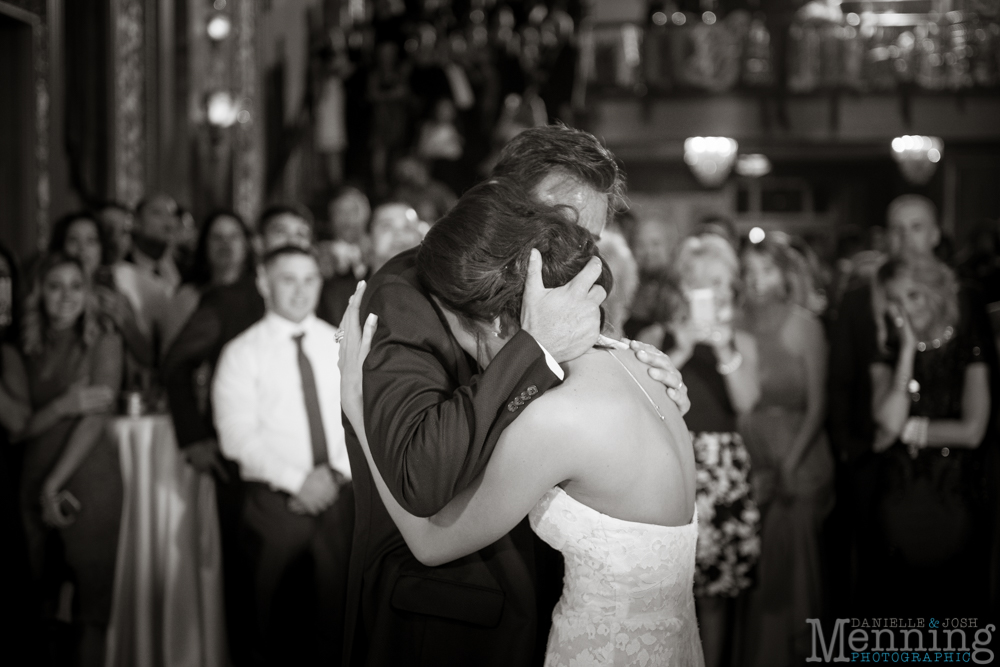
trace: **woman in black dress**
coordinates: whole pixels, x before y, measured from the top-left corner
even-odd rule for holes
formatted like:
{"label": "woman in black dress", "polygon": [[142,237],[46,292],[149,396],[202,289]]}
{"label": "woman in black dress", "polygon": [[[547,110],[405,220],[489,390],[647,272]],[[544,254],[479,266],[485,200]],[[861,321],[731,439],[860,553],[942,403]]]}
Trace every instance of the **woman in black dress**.
{"label": "woman in black dress", "polygon": [[102,328],[89,305],[84,270],[79,261],[58,253],[41,260],[38,279],[25,308],[21,354],[3,366],[3,383],[16,399],[30,406],[30,415],[16,437],[25,442],[20,494],[20,503],[32,573],[50,616],[56,617],[62,584],[68,576],[73,585],[72,621],[78,633],[77,662],[82,665],[100,665],[103,661],[106,626],[109,621],[122,499],[120,472],[115,445],[104,437],[107,414],[113,407],[121,382],[122,348],[120,337]]}
{"label": "woman in black dress", "polygon": [[872,365],[873,415],[879,430],[873,448],[881,459],[881,481],[875,509],[882,539],[879,562],[873,563],[882,589],[872,597],[880,602],[884,613],[974,616],[983,609],[987,580],[987,534],[984,511],[985,485],[979,448],[987,432],[991,405],[988,361],[993,341],[975,326],[968,300],[962,297],[954,273],[939,260],[891,260],[877,272],[878,306],[885,316],[877,319],[884,359]]}

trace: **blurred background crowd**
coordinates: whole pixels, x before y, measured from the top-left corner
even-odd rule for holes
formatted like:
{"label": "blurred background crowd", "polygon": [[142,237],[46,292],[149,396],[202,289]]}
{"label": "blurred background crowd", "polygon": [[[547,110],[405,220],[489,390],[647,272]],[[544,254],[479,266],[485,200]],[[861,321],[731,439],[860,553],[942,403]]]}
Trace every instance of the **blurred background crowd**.
{"label": "blurred background crowd", "polygon": [[997,387],[1000,309],[1000,5],[988,0],[785,1],[373,0],[6,0],[0,3],[0,64],[14,103],[0,111],[0,453],[6,564],[11,646],[28,647],[41,664],[107,664],[116,586],[136,572],[122,572],[130,498],[118,447],[104,445],[112,420],[162,414],[180,461],[213,488],[212,521],[217,513],[229,659],[240,664],[241,600],[232,544],[242,501],[239,468],[220,453],[212,417],[211,378],[223,346],[264,315],[256,264],[267,251],[287,245],[313,248],[324,281],[316,315],[336,327],[357,284],[420,239],[463,192],[488,174],[502,145],[525,128],[559,122],[591,131],[614,151],[628,176],[630,209],[614,216],[599,242],[616,284],[606,303],[609,331],[662,348],[681,370],[693,405],[686,419],[698,449],[700,536],[696,595],[707,664],[790,666],[812,651],[806,618],[948,615],[989,618],[1000,603],[1000,513]]}

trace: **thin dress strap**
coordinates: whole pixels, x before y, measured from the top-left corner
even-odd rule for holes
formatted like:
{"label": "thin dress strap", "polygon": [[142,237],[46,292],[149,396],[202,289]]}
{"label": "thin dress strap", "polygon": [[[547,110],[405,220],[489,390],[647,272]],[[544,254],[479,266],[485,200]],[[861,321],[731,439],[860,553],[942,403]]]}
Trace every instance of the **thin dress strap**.
{"label": "thin dress strap", "polygon": [[633,380],[649,401],[652,406],[661,420],[661,421],[665,421],[665,416],[662,412],[657,404],[650,396],[642,385],[628,368],[617,356],[613,354],[611,350],[606,349],[607,352],[617,361]]}

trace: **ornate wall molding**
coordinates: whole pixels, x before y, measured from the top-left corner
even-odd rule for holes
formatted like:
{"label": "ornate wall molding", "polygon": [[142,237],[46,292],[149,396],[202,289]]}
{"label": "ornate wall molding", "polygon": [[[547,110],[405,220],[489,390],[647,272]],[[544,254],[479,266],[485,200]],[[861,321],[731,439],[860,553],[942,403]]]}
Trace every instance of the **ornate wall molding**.
{"label": "ornate wall molding", "polygon": [[263,126],[260,122],[259,90],[258,79],[259,73],[256,44],[257,36],[258,9],[256,0],[233,0],[235,39],[234,95],[240,108],[234,129],[233,182],[233,199],[234,209],[249,222],[255,220],[261,206],[263,185]]}
{"label": "ornate wall molding", "polygon": [[46,0],[1,0],[3,13],[23,21],[31,27],[32,37],[34,80],[34,116],[35,200],[34,213],[36,230],[35,245],[40,250],[47,248],[49,225],[50,193],[48,165],[49,161],[50,67],[48,15],[52,10],[51,0],[47,6]]}
{"label": "ornate wall molding", "polygon": [[44,21],[35,27],[34,34],[36,89],[35,124],[36,128],[35,149],[36,172],[37,176],[36,199],[37,245],[40,251],[47,247],[49,232],[50,189],[49,170],[49,120],[50,116],[49,71],[49,32]]}
{"label": "ornate wall molding", "polygon": [[133,206],[141,200],[145,193],[146,159],[145,93],[146,75],[145,52],[145,13],[143,0],[114,0],[113,7],[114,35],[114,147],[113,156],[115,197],[128,205]]}

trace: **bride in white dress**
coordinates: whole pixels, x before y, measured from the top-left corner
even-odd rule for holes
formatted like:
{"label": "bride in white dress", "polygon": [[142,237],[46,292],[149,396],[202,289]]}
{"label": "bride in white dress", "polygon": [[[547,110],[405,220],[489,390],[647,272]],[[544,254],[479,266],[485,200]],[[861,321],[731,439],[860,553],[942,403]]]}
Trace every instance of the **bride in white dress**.
{"label": "bride in white dress", "polygon": [[[373,315],[362,330],[358,318],[361,286],[345,313],[341,360],[343,410],[358,434],[382,500],[416,558],[426,565],[442,564],[480,550],[505,535],[527,515],[536,534],[565,556],[564,591],[554,611],[545,666],[650,665],[701,667],[703,663],[692,591],[697,533],[694,505],[695,474],[692,444],[679,410],[631,353],[599,347],[564,365],[566,381],[541,395],[522,394],[522,414],[502,433],[484,473],[434,517],[420,518],[407,513],[392,496],[372,460],[364,432],[361,369],[377,324]],[[567,282],[597,251],[590,233],[567,221],[563,212],[538,206],[529,220],[505,215],[502,196],[476,222],[442,220],[428,233],[416,264],[435,268],[421,276],[462,348],[485,367],[515,331],[521,296],[529,269],[529,249],[537,246],[545,259],[544,278],[547,288]],[[528,245],[509,242],[526,230],[542,230]],[[503,225],[505,240],[490,232]],[[463,248],[454,244],[464,239],[476,239]],[[477,301],[461,295],[476,293]],[[610,293],[610,273],[604,283]]]}

